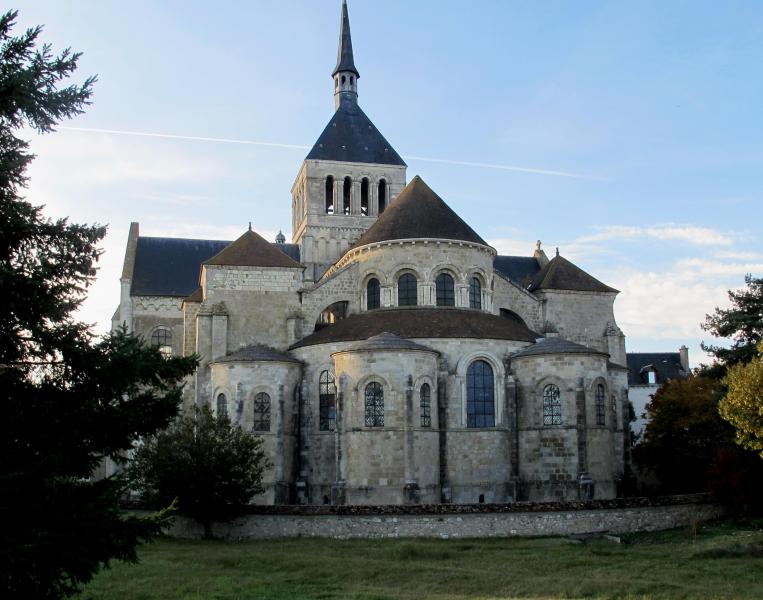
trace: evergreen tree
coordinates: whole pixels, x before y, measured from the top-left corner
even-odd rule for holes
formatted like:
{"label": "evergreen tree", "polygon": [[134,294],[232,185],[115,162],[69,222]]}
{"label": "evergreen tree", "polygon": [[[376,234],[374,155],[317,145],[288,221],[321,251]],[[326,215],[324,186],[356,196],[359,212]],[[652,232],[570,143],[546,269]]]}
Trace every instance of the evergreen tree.
{"label": "evergreen tree", "polygon": [[763,278],[755,278],[748,274],[745,278],[746,287],[739,291],[729,290],[728,295],[733,307],[727,309],[715,308],[713,314],[707,316],[702,328],[718,338],[733,338],[733,342],[729,348],[713,345],[702,344],[702,349],[715,357],[717,364],[704,369],[708,374],[720,378],[725,374],[727,368],[736,364],[749,362],[758,353],[756,348],[763,338]]}
{"label": "evergreen tree", "polygon": [[262,475],[269,462],[262,447],[262,439],[253,436],[230,421],[227,415],[215,416],[206,405],[195,413],[178,420],[166,430],[145,440],[137,450],[130,466],[130,475],[136,489],[140,491],[145,499],[159,506],[165,506],[176,500],[179,512],[200,521],[208,538],[212,536],[211,520],[224,520],[236,514],[254,495],[263,491],[261,485]]}
{"label": "evergreen tree", "polygon": [[40,133],[50,133],[60,120],[77,115],[89,104],[95,77],[87,78],[82,84],[62,85],[75,72],[80,55],[67,49],[55,56],[47,44],[37,47],[42,28],[30,28],[17,37],[11,34],[18,13],[10,12],[0,17],[0,312],[0,548],[0,595],[5,598],[57,598],[74,592],[112,559],[135,560],[135,544],[159,530],[161,519],[123,516],[117,503],[125,488],[122,477],[93,481],[88,478],[105,457],[119,461],[135,439],[163,428],[177,413],[182,380],[195,367],[195,357],[164,360],[158,350],[145,347],[141,341],[120,332],[100,340],[74,315],[94,277],[105,227],[97,225],[75,225],[64,219],[52,221],[20,196],[27,182],[25,171],[33,157],[27,142],[16,135],[25,125]]}

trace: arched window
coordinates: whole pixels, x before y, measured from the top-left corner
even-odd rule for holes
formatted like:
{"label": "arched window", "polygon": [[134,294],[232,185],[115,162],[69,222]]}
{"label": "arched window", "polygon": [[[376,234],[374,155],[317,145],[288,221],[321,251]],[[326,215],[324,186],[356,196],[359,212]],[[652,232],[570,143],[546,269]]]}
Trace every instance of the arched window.
{"label": "arched window", "polygon": [[421,427],[431,427],[431,389],[428,383],[423,383],[420,389],[420,403],[421,423]]}
{"label": "arched window", "polygon": [[326,214],[334,214],[334,180],[333,176],[329,175],[326,179],[325,188],[325,210]]}
{"label": "arched window", "polygon": [[320,314],[315,325],[315,331],[318,331],[339,321],[347,317],[349,302],[347,301],[339,301],[325,308]]}
{"label": "arched window", "polygon": [[346,76],[343,75],[342,78],[342,84],[344,85],[346,82]]}
{"label": "arched window", "polygon": [[228,413],[227,408],[227,402],[225,394],[221,393],[217,397],[216,404],[217,402],[217,416],[220,417],[224,415],[227,416]]}
{"label": "arched window", "polygon": [[343,193],[343,215],[349,215],[351,210],[351,200],[352,184],[352,180],[349,176],[344,178]]}
{"label": "arched window", "polygon": [[385,180],[381,179],[378,184],[378,212],[379,214],[383,213],[386,207],[387,201],[387,184]]}
{"label": "arched window", "polygon": [[319,429],[322,431],[333,431],[335,427],[336,412],[335,414],[336,394],[335,378],[332,373],[327,370],[321,372],[319,380]]}
{"label": "arched window", "polygon": [[545,386],[543,393],[543,422],[544,426],[548,426],[561,425],[562,421],[560,390],[556,385],[550,384]]}
{"label": "arched window", "polygon": [[595,408],[596,422],[597,426],[605,426],[606,421],[605,416],[605,401],[606,397],[604,385],[598,384],[596,388],[595,397]]}
{"label": "arched window", "polygon": [[453,277],[446,273],[440,273],[436,279],[436,302],[437,306],[454,306],[455,304],[454,282]]}
{"label": "arched window", "polygon": [[361,182],[361,214],[365,216],[369,215],[369,182],[368,178],[363,178]]}
{"label": "arched window", "polygon": [[166,358],[172,357],[172,334],[171,330],[165,327],[159,327],[154,330],[151,335],[151,346],[157,348],[162,355]]}
{"label": "arched window", "polygon": [[415,276],[409,273],[405,273],[398,280],[398,306],[417,306],[417,280]]}
{"label": "arched window", "polygon": [[261,392],[254,397],[254,410],[253,431],[270,431],[270,426],[271,404],[270,397],[267,393]]}
{"label": "arched window", "polygon": [[375,278],[371,278],[367,284],[367,310],[372,310],[380,308],[380,285],[379,280]]}
{"label": "arched window", "polygon": [[476,277],[472,277],[470,281],[469,294],[469,300],[470,308],[475,309],[482,309],[481,296],[481,288],[482,288],[480,280]]}
{"label": "arched window", "polygon": [[384,397],[382,385],[376,382],[372,382],[367,385],[365,389],[365,427],[384,427]]}
{"label": "arched window", "polygon": [[467,427],[474,428],[495,426],[494,378],[492,368],[486,361],[478,360],[470,364],[467,370]]}

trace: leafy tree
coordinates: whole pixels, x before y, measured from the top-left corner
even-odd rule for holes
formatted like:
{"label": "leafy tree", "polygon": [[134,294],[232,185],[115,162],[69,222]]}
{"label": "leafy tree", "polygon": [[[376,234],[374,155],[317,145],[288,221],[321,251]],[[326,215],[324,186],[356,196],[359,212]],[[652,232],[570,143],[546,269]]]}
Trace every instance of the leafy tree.
{"label": "leafy tree", "polygon": [[180,418],[165,431],[149,438],[136,451],[130,467],[130,473],[135,487],[147,501],[164,506],[176,500],[180,512],[201,522],[204,527],[205,537],[212,537],[211,521],[227,519],[232,516],[256,494],[262,492],[261,482],[264,469],[268,468],[268,461],[263,450],[261,438],[254,437],[230,421],[227,415],[215,416],[206,405],[191,415]]}
{"label": "leafy tree", "polygon": [[763,278],[755,278],[748,274],[745,278],[746,287],[739,291],[729,290],[728,295],[733,307],[727,309],[715,308],[713,314],[707,316],[702,328],[716,337],[725,338],[733,338],[733,342],[729,348],[702,344],[702,349],[716,357],[718,365],[706,371],[713,376],[722,377],[728,367],[736,364],[749,362],[757,353],[756,347],[763,339]]}
{"label": "leafy tree", "polygon": [[733,446],[733,429],[718,415],[718,403],[723,393],[721,383],[717,380],[702,376],[695,376],[688,379],[671,380],[658,389],[647,407],[648,420],[641,443],[634,448],[633,457],[638,464],[653,471],[662,483],[662,491],[668,493],[683,493],[701,491],[707,489],[707,471],[719,447]]}
{"label": "leafy tree", "polygon": [[719,408],[721,416],[736,428],[736,439],[739,444],[749,449],[757,451],[763,459],[763,341],[758,346],[759,355],[746,364],[737,364],[729,368],[728,373],[724,381],[728,387],[728,391]]}
{"label": "leafy tree", "polygon": [[7,598],[57,598],[74,592],[112,559],[135,560],[135,545],[159,529],[162,517],[140,518],[122,515],[117,506],[125,484],[119,477],[90,481],[94,468],[107,457],[118,461],[137,436],[148,435],[165,426],[175,416],[181,395],[181,380],[195,367],[195,357],[164,360],[159,353],[121,331],[98,341],[89,327],[73,317],[94,277],[105,227],[70,224],[66,219],[51,221],[20,195],[27,183],[25,171],[32,158],[28,142],[15,135],[25,125],[41,133],[51,132],[59,120],[77,115],[89,103],[95,78],[63,88],[62,83],[76,70],[79,54],[66,50],[55,56],[47,44],[37,48],[40,26],[12,37],[16,11],[0,16],[0,288],[3,302],[0,311],[0,534],[0,593]]}

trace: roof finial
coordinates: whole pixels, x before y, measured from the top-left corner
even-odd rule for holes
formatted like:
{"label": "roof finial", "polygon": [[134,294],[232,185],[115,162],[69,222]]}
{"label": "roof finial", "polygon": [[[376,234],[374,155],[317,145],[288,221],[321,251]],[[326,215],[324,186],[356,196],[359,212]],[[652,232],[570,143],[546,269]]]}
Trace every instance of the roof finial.
{"label": "roof finial", "polygon": [[541,251],[541,244],[542,246],[541,240],[537,240],[536,245],[536,251]]}
{"label": "roof finial", "polygon": [[559,247],[556,247],[556,256],[558,257],[560,255],[559,252]]}
{"label": "roof finial", "polygon": [[251,221],[249,221],[248,228],[249,231],[252,231],[252,225]]}
{"label": "roof finial", "polygon": [[357,100],[357,80],[360,76],[355,66],[352,45],[348,12],[346,0],[343,0],[341,13],[339,45],[338,50],[337,63],[331,77],[334,81],[335,99],[336,109],[338,110],[343,99],[353,101]]}

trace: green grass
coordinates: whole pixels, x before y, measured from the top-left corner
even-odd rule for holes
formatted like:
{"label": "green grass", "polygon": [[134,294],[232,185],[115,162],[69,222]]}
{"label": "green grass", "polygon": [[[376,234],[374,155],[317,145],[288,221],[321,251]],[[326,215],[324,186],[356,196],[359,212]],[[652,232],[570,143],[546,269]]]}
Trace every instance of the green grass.
{"label": "green grass", "polygon": [[562,538],[433,540],[425,539],[344,541],[313,539],[242,542],[160,540],[141,549],[139,565],[117,564],[97,576],[77,600],[115,599],[183,599],[226,600],[255,598],[272,599],[426,599],[444,600],[526,598],[614,598],[625,599],[698,598],[763,598],[763,531],[760,523],[743,527],[722,523],[702,526],[698,532],[686,529],[627,536],[623,545],[600,539],[576,543]]}

